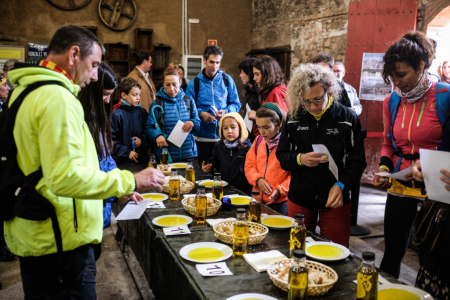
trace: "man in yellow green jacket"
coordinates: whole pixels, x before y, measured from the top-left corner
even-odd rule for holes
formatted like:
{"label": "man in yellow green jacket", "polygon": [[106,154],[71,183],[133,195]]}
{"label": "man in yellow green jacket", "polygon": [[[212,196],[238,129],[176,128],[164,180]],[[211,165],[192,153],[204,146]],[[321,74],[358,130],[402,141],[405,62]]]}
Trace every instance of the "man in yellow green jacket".
{"label": "man in yellow green jacket", "polygon": [[163,174],[157,170],[147,169],[133,176],[131,172],[116,169],[107,173],[100,171],[96,149],[92,137],[84,120],[83,108],[76,97],[80,88],[97,78],[97,69],[101,61],[103,46],[93,34],[80,26],[64,26],[56,32],[49,46],[49,55],[40,67],[27,67],[14,69],[9,73],[11,82],[17,86],[11,97],[10,105],[27,86],[35,82],[51,80],[57,81],[63,85],[46,85],[35,90],[26,97],[18,112],[13,132],[18,151],[17,160],[20,168],[26,176],[42,167],[43,177],[36,186],[36,190],[51,202],[55,208],[61,232],[64,258],[61,272],[57,265],[55,235],[50,218],[44,221],[32,221],[16,217],[5,223],[4,233],[6,242],[11,251],[20,257],[22,277],[26,299],[33,299],[49,295],[67,299],[77,298],[88,299],[95,299],[95,262],[91,245],[101,243],[103,223],[102,208],[104,199],[114,196],[120,197],[133,192],[155,188],[161,191],[164,180]]}

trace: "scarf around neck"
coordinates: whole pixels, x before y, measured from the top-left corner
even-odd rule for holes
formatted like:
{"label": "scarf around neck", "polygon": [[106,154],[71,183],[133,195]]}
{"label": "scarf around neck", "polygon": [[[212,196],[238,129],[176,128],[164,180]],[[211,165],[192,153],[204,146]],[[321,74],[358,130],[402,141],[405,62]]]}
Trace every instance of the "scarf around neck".
{"label": "scarf around neck", "polygon": [[404,93],[403,93],[397,86],[395,91],[399,97],[404,98],[410,103],[413,103],[420,99],[430,88],[432,84],[432,81],[430,77],[428,72],[424,72],[421,77],[418,83],[417,84],[410,92]]}
{"label": "scarf around neck", "polygon": [[224,139],[224,144],[228,149],[232,149],[236,147],[237,147],[239,140],[239,138],[235,140],[236,141],[231,142],[226,139]]}
{"label": "scarf around neck", "polygon": [[267,145],[269,150],[273,150],[276,146],[277,148],[280,138],[281,134],[281,130],[277,135],[275,135],[272,139],[266,140]]}

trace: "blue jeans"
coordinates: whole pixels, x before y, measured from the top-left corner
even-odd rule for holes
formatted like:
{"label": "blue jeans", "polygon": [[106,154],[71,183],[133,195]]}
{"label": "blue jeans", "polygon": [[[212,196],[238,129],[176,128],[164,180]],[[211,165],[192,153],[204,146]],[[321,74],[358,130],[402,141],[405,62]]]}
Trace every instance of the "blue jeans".
{"label": "blue jeans", "polygon": [[272,209],[286,216],[287,216],[287,201],[284,201],[286,202],[272,204],[268,205],[267,206]]}

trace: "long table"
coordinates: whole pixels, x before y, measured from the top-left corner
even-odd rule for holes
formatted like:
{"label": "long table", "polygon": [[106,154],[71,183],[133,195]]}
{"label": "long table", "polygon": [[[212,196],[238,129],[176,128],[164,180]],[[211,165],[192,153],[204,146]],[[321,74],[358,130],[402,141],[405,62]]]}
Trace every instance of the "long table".
{"label": "long table", "polygon": [[[185,260],[179,254],[180,249],[186,245],[198,242],[221,242],[214,236],[214,232],[209,225],[196,225],[194,221],[189,226],[192,233],[188,235],[166,236],[161,228],[151,223],[154,218],[167,214],[190,215],[183,207],[180,201],[164,201],[165,209],[147,209],[139,220],[119,221],[119,225],[142,268],[152,290],[158,300],[181,299],[226,299],[231,296],[243,293],[259,293],[269,295],[278,299],[286,299],[288,294],[274,285],[266,272],[258,273],[242,258],[231,257],[225,261],[233,276],[203,277],[196,269],[196,263]],[[361,261],[358,257],[351,255],[344,260],[324,263],[334,269],[338,275],[338,280],[328,293],[315,299],[356,299],[356,286],[353,282],[356,278],[356,274]],[[288,257],[289,251],[289,230],[270,230],[262,244],[249,246],[249,253],[277,250]],[[221,218],[236,217],[236,209],[226,208],[220,208],[217,214],[208,218]],[[196,166],[196,180],[212,179],[211,175],[205,173]],[[135,173],[145,168],[144,164],[119,167]],[[230,185],[224,188],[224,195],[233,194],[245,194]],[[318,241],[327,241],[324,237],[309,231],[307,235]],[[123,209],[124,205],[113,204],[113,212],[117,215]],[[263,205],[263,213],[273,215],[278,213]],[[382,276],[393,283],[399,282],[385,273],[381,272]],[[178,174],[184,176],[184,170],[180,170]],[[196,188],[190,192],[196,193]]]}

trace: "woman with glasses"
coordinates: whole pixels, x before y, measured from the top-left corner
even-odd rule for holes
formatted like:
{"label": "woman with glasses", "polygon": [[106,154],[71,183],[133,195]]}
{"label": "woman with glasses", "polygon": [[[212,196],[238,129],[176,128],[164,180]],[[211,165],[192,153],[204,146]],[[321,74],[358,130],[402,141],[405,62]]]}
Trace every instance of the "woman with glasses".
{"label": "woman with glasses", "polygon": [[[291,182],[288,195],[288,215],[292,217],[297,213],[305,215],[305,225],[309,230],[314,231],[319,217],[321,234],[332,241],[348,247],[350,234],[350,218],[351,212],[349,192],[354,185],[359,185],[361,176],[366,166],[363,137],[359,120],[352,110],[338,103],[336,99],[340,92],[340,86],[338,80],[331,70],[315,64],[305,64],[298,67],[294,72],[288,87],[288,91],[292,105],[282,131],[276,154],[282,168],[291,172]],[[315,152],[312,146],[318,144],[327,148],[328,154],[325,150]],[[336,169],[334,173],[329,168],[334,165]]]}

